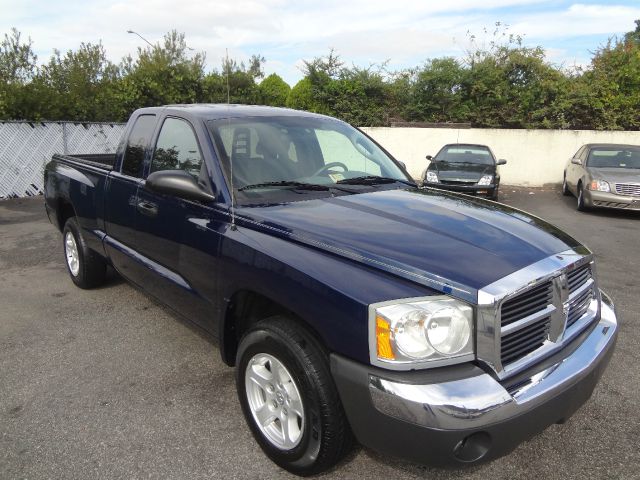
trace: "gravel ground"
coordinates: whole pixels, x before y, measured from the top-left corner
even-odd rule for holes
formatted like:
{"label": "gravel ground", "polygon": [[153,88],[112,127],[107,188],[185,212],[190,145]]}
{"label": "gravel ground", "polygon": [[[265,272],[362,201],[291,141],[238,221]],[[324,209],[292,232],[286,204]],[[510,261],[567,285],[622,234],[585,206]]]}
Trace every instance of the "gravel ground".
{"label": "gravel ground", "polygon": [[[232,370],[221,363],[215,342],[179,319],[112,273],[106,286],[89,292],[74,287],[64,268],[60,234],[47,221],[41,198],[0,201],[0,448],[0,479],[185,478],[294,478],[271,463],[258,448],[244,422],[235,393]],[[528,189],[503,187],[502,201],[534,213],[558,225],[589,246],[597,254],[600,285],[614,297],[621,319],[619,343],[609,367],[591,400],[564,425],[554,425],[507,456],[484,466],[454,471],[437,470],[398,461],[359,447],[336,469],[320,478],[467,479],[507,479],[640,478],[640,415],[637,392],[640,388],[640,215],[629,212],[576,213],[573,198],[562,197],[557,189]]]}

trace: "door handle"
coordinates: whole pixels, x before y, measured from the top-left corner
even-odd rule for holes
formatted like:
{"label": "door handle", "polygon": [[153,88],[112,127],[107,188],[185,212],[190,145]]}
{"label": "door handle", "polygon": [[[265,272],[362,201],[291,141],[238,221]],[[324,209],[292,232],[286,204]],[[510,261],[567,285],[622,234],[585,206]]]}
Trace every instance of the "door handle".
{"label": "door handle", "polygon": [[152,202],[142,201],[137,204],[137,210],[144,215],[151,217],[154,217],[158,215],[158,206]]}

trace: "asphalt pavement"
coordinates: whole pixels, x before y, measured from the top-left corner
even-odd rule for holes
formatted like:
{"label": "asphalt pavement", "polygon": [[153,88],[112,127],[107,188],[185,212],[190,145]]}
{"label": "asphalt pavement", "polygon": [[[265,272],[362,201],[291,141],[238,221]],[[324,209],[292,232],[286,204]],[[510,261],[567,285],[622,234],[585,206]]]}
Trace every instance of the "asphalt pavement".
{"label": "asphalt pavement", "polygon": [[[74,287],[64,267],[60,235],[47,221],[41,197],[0,201],[0,479],[83,479],[150,478],[173,479],[230,478],[246,479],[295,478],[269,461],[255,443],[243,419],[235,392],[233,370],[222,363],[215,342],[111,273],[106,286],[89,292]],[[531,212],[559,226],[592,249],[596,254],[600,286],[616,300],[621,326],[616,353],[590,401],[563,425],[554,425],[507,456],[486,465],[459,470],[439,470],[402,462],[359,447],[334,470],[318,478],[443,479],[640,479],[640,214],[631,212],[576,212],[573,198],[562,197],[558,189],[503,188],[502,201]]]}

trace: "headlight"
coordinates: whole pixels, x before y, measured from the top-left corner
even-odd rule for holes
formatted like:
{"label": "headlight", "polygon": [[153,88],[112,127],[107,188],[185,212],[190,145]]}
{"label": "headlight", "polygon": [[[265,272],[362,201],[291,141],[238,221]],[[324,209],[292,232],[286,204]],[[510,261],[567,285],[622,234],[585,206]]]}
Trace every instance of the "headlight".
{"label": "headlight", "polygon": [[424,298],[370,305],[370,355],[372,364],[393,369],[409,369],[468,361],[474,359],[473,340],[473,310],[469,305],[447,296],[436,296]]}
{"label": "headlight", "polygon": [[438,177],[436,173],[432,171],[427,171],[426,174],[426,181],[429,183],[439,183],[439,181]]}
{"label": "headlight", "polygon": [[483,185],[483,186],[492,184],[493,179],[493,175],[485,175],[481,177],[481,179],[476,183],[479,185]]}
{"label": "headlight", "polygon": [[589,189],[595,191],[610,192],[610,186],[608,182],[601,180],[593,180],[589,186]]}

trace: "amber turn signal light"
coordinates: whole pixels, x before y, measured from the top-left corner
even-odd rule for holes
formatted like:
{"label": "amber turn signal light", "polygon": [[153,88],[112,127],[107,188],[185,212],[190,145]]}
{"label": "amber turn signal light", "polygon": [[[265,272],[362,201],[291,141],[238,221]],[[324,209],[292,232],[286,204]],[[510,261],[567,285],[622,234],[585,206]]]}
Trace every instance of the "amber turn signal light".
{"label": "amber turn signal light", "polygon": [[395,356],[392,349],[390,341],[390,325],[386,320],[379,316],[376,319],[376,330],[377,352],[377,356],[381,359],[394,360]]}

